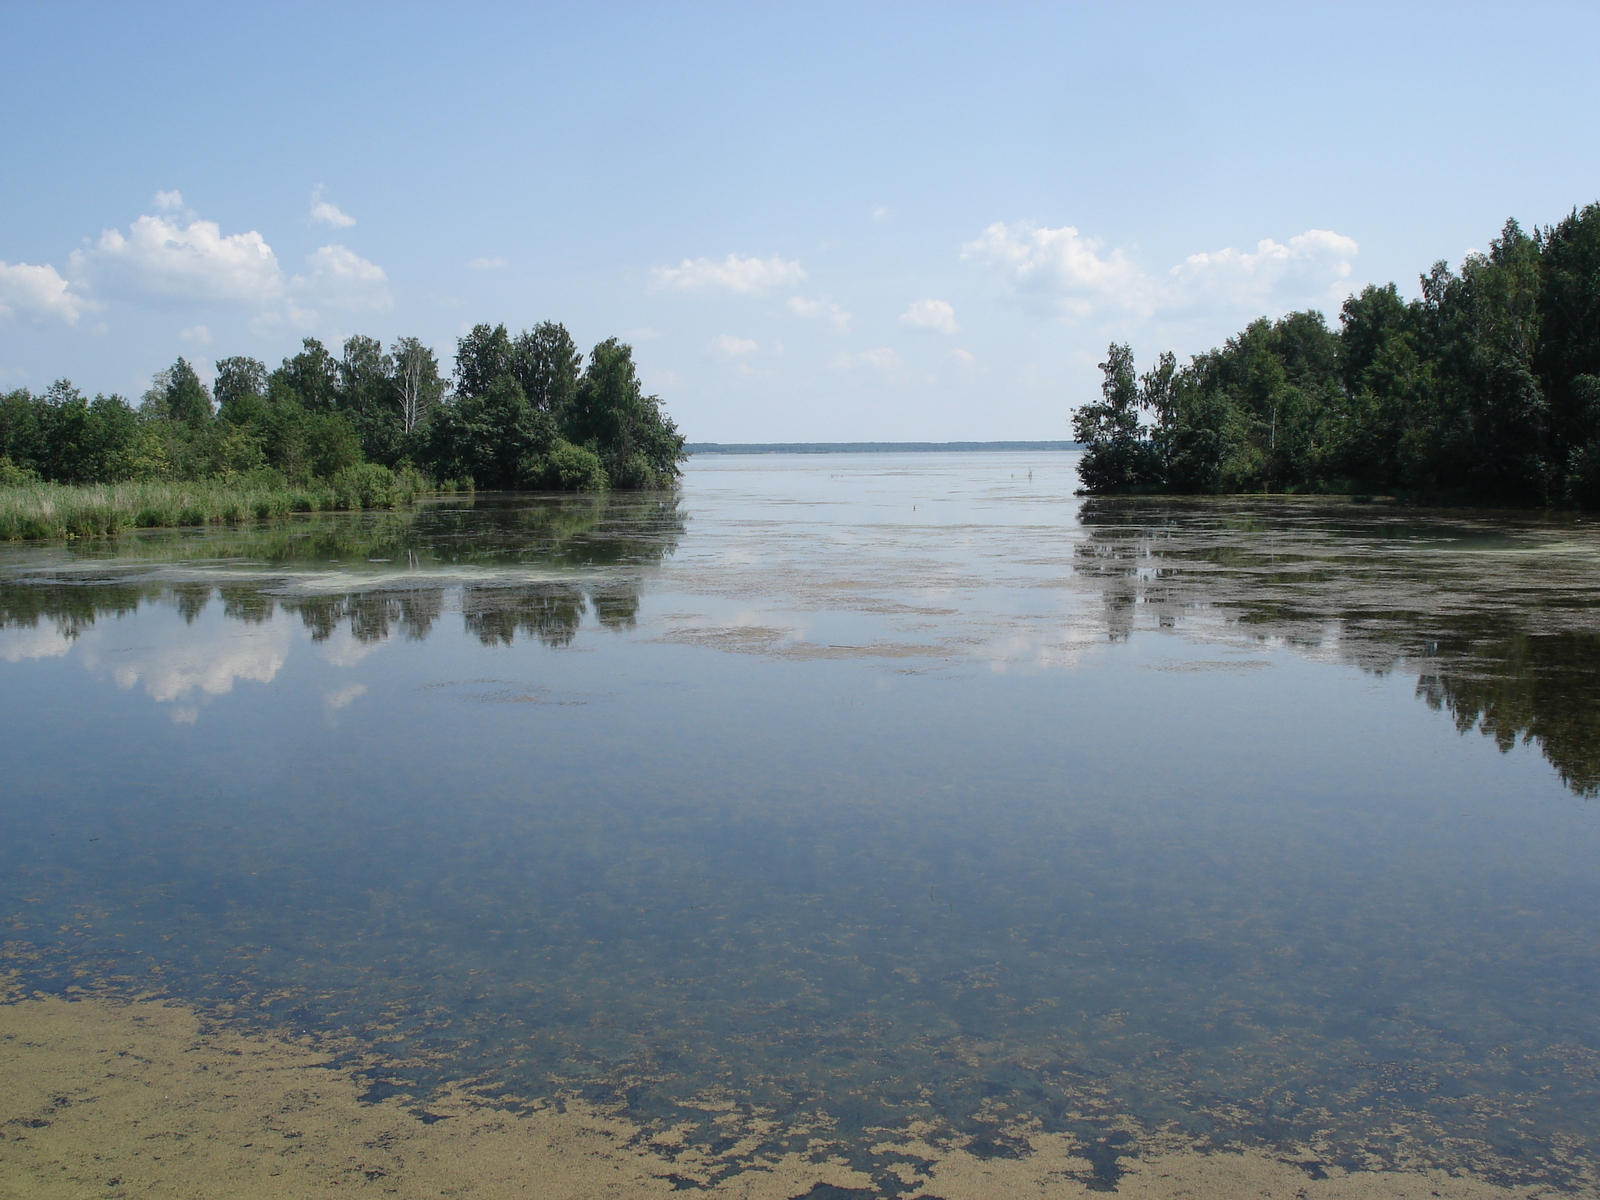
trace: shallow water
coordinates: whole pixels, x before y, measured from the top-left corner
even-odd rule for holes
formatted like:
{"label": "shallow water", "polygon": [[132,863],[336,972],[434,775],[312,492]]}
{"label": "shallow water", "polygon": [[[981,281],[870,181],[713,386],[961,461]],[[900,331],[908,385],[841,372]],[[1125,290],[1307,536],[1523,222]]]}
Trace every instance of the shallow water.
{"label": "shallow water", "polygon": [[1181,1128],[1217,1143],[1299,1148],[1318,1166],[1431,1165],[1572,1188],[1592,1183],[1600,1115],[1600,855],[1600,529],[1582,520],[1304,501],[1076,499],[1070,454],[723,456],[692,460],[681,495],[583,500],[485,496],[408,513],[317,517],[253,531],[149,534],[91,546],[0,550],[0,908],[9,965],[34,989],[110,985],[337,1039],[380,1097],[462,1082],[506,1105],[564,1093],[620,1105],[644,1127],[691,1120],[733,1173],[753,1155],[825,1136],[894,1195],[892,1132],[913,1123],[984,1155],[1024,1154],[1019,1129],[1071,1130],[1108,1188],[1151,1130]]}

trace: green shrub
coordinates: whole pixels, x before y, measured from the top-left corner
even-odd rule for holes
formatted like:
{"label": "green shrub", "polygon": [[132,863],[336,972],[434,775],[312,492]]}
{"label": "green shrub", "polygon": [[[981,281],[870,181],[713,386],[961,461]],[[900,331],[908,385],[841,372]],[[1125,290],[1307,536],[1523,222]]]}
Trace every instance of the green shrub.
{"label": "green shrub", "polygon": [[8,456],[0,455],[0,487],[19,487],[40,482],[36,471],[15,465]]}
{"label": "green shrub", "polygon": [[395,474],[381,464],[364,463],[345,467],[337,472],[332,479],[332,489],[336,504],[341,508],[358,509],[389,508],[396,503],[397,488]]}
{"label": "green shrub", "polygon": [[598,455],[593,450],[558,440],[544,459],[544,477],[546,485],[560,490],[590,492],[607,490],[609,480]]}
{"label": "green shrub", "polygon": [[644,454],[636,452],[625,459],[614,470],[611,482],[614,486],[626,490],[644,489],[659,486],[658,474],[648,458]]}

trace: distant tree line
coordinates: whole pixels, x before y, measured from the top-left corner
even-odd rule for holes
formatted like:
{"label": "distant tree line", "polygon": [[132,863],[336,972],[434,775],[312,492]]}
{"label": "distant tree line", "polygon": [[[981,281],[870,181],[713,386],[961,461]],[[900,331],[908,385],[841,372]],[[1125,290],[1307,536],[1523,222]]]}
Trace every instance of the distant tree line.
{"label": "distant tree line", "polygon": [[1470,254],[1457,273],[1440,261],[1421,280],[1421,299],[1406,301],[1393,285],[1367,287],[1344,303],[1337,332],[1315,310],[1256,321],[1226,343],[1180,366],[1169,352],[1141,376],[1129,345],[1110,346],[1100,401],[1080,407],[1073,416],[1075,437],[1086,445],[1079,476],[1091,494],[1134,491],[1196,493],[1328,491],[1390,493],[1443,499],[1600,507],[1600,204],[1593,204],[1531,235],[1509,220],[1486,254]]}
{"label": "distant tree line", "polygon": [[478,325],[458,341],[453,381],[442,379],[434,352],[415,338],[399,338],[386,350],[376,338],[351,336],[337,357],[314,337],[273,371],[252,357],[218,359],[210,388],[183,357],[159,374],[137,408],[118,396],[87,398],[64,379],[35,395],[24,389],[0,394],[0,482],[46,481],[76,483],[267,476],[291,483],[333,478],[356,468],[409,469],[487,489],[589,490],[659,488],[676,479],[684,441],[656,398],[642,392],[629,346],[611,338],[596,345],[586,360],[562,325],[548,321],[513,337],[503,325]]}

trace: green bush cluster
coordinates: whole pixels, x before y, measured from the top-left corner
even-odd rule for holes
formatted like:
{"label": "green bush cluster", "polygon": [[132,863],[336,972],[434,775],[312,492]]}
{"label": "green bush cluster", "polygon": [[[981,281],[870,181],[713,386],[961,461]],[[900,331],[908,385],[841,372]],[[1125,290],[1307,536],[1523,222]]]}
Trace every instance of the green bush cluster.
{"label": "green bush cluster", "polygon": [[1530,235],[1509,221],[1486,255],[1471,254],[1456,273],[1440,262],[1421,280],[1421,299],[1405,301],[1394,285],[1367,288],[1344,302],[1337,332],[1315,311],[1256,321],[1220,348],[1195,356],[1181,368],[1170,353],[1140,376],[1128,345],[1109,348],[1101,400],[1074,413],[1074,435],[1087,446],[1079,471],[1086,491],[1390,493],[1444,499],[1600,507],[1600,203]]}
{"label": "green bush cluster", "polygon": [[676,479],[684,442],[656,398],[642,393],[628,346],[612,338],[596,346],[586,361],[562,325],[547,322],[513,337],[501,326],[478,325],[458,343],[452,387],[441,377],[434,352],[414,338],[400,338],[387,349],[369,336],[351,337],[338,358],[314,338],[274,370],[249,357],[220,358],[210,388],[184,358],[159,374],[137,408],[118,396],[87,398],[64,379],[37,396],[24,389],[0,395],[0,488],[36,482],[79,485],[148,481],[208,481],[225,490],[245,482],[266,492],[333,495],[341,507],[380,507],[425,487],[427,478],[449,481],[450,487],[587,491],[665,487]]}

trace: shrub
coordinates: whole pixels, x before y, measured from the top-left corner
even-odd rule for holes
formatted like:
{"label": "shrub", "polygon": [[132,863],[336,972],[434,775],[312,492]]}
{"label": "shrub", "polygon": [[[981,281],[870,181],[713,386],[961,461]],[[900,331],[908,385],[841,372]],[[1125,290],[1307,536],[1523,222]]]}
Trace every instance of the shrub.
{"label": "shrub", "polygon": [[567,491],[604,491],[608,486],[608,477],[598,455],[593,450],[558,440],[545,458],[545,479],[548,485]]}
{"label": "shrub", "polygon": [[39,476],[36,472],[28,468],[18,466],[12,462],[8,456],[0,455],[0,486],[11,487],[20,487],[39,482]]}
{"label": "shrub", "polygon": [[396,476],[387,468],[374,462],[344,467],[333,476],[332,485],[335,502],[340,508],[365,509],[392,507],[396,501]]}

